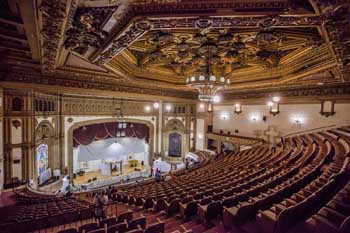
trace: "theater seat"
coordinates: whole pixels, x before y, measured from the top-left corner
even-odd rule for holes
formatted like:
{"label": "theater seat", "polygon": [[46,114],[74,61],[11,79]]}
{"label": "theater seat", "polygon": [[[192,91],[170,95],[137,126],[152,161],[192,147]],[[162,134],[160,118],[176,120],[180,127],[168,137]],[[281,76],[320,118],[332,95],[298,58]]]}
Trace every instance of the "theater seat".
{"label": "theater seat", "polygon": [[176,198],[177,199],[173,199],[170,203],[166,202],[165,203],[165,207],[166,215],[169,217],[173,215],[179,211],[179,206],[180,200]]}
{"label": "theater seat", "polygon": [[201,206],[198,208],[200,208],[198,211],[199,217],[201,221],[209,222],[211,220],[217,217],[222,214],[222,205],[220,201],[214,201],[216,202],[212,202],[205,207]]}
{"label": "theater seat", "polygon": [[114,233],[118,232],[119,233],[123,233],[127,231],[127,223],[119,223],[108,227],[107,232],[108,233]]}
{"label": "theater seat", "polygon": [[130,221],[133,219],[133,212],[129,210],[128,211],[119,215],[117,219],[117,223],[123,223],[125,221],[129,222]]}
{"label": "theater seat", "polygon": [[118,222],[117,221],[115,217],[110,217],[112,218],[107,218],[100,221],[99,226],[100,228],[104,228],[105,226],[110,227],[108,226],[114,225]]}
{"label": "theater seat", "polygon": [[196,214],[197,214],[198,204],[198,202],[196,201],[191,201],[186,204],[184,204],[180,203],[179,209],[180,207],[180,213],[181,217],[185,219],[189,219],[192,216]]}
{"label": "theater seat", "polygon": [[68,229],[62,230],[58,232],[56,233],[78,233],[77,229],[75,228],[72,228]]}
{"label": "theater seat", "polygon": [[155,223],[150,225],[145,229],[144,233],[164,233],[165,229],[165,223],[163,222],[157,222],[159,223]]}
{"label": "theater seat", "polygon": [[86,224],[85,224],[79,227],[79,233],[87,233],[94,230],[98,229],[98,224],[96,223],[88,223]]}
{"label": "theater seat", "polygon": [[141,229],[145,229],[146,225],[146,218],[145,216],[141,216],[141,217],[131,220],[128,224],[128,230],[139,229],[139,226]]}

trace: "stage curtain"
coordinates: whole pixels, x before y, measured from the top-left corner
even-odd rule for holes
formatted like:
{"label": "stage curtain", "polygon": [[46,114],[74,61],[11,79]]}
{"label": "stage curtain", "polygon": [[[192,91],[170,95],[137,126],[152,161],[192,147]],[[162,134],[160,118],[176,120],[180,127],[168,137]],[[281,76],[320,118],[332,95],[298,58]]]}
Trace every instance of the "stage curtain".
{"label": "stage curtain", "polygon": [[114,122],[110,123],[104,123],[88,125],[79,128],[73,131],[73,146],[76,147],[80,145],[88,145],[95,141],[107,139],[116,137],[118,131],[120,132],[124,131],[126,137],[136,137],[140,139],[144,139],[148,144],[149,138],[149,128],[147,125],[139,123],[127,122],[126,124],[120,125],[119,122]]}

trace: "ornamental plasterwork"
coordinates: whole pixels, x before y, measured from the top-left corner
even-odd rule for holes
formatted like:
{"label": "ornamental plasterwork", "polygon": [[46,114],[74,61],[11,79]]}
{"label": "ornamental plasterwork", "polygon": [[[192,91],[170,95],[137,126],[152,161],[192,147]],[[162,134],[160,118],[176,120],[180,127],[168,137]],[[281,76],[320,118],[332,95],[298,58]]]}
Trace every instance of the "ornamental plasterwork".
{"label": "ornamental plasterwork", "polygon": [[225,100],[230,100],[234,99],[237,100],[252,99],[265,98],[270,98],[276,93],[284,97],[296,98],[301,97],[305,99],[306,97],[312,98],[326,96],[335,98],[337,97],[344,98],[348,98],[350,94],[350,85],[334,86],[336,85],[332,86],[306,87],[302,89],[298,86],[291,87],[277,88],[271,88],[268,90],[260,90],[248,91],[242,92],[244,91],[238,91],[234,93],[225,93],[224,96]]}
{"label": "ornamental plasterwork", "polygon": [[[196,94],[184,88],[184,78],[191,73],[191,69],[178,69],[178,61],[187,67],[196,55],[187,49],[182,40],[197,50],[196,46],[190,43],[191,38],[181,40],[181,34],[192,36],[198,33],[214,38],[232,33],[231,43],[224,46],[216,40],[219,49],[217,62],[226,64],[219,68],[232,77],[231,92],[255,88],[268,89],[272,87],[281,88],[301,80],[299,88],[315,86],[320,82],[330,84],[349,83],[349,22],[349,2],[345,0],[335,1],[323,0],[295,1],[281,0],[277,1],[213,0],[204,1],[194,0],[141,0],[127,1],[47,0],[40,3],[32,13],[39,17],[33,21],[38,22],[37,31],[25,31],[29,34],[37,33],[41,40],[36,42],[41,48],[41,61],[28,62],[12,57],[8,59],[10,71],[25,70],[42,70],[45,75],[14,74],[11,78],[7,74],[0,79],[6,81],[99,90],[180,97],[188,99],[196,98]],[[70,67],[63,62],[72,52],[88,62],[97,64],[107,70],[106,75],[88,74],[85,69],[70,70],[78,75],[68,75]],[[180,48],[174,59],[170,48],[165,44],[147,44],[156,34],[167,33],[177,38],[171,42]],[[229,62],[224,54],[237,56],[236,50],[232,51],[232,43],[241,42],[246,46],[238,52],[239,58],[234,57]],[[155,58],[160,57],[161,61],[147,63],[146,55]],[[331,71],[333,75],[315,78],[319,73]],[[317,58],[312,61],[303,60],[307,55]],[[295,67],[289,65],[295,61],[299,61]],[[153,81],[156,86],[152,88]]]}
{"label": "ornamental plasterwork", "polygon": [[118,108],[122,108],[122,112],[124,116],[127,115],[139,115],[156,114],[155,112],[145,113],[144,108],[146,103],[142,102],[123,101],[115,99],[116,100],[110,99],[105,99],[107,100],[96,98],[84,98],[64,97],[63,100],[63,105],[62,103],[63,108],[62,113],[66,115],[114,115],[119,114],[116,112]]}
{"label": "ornamental plasterwork", "polygon": [[[65,29],[65,22],[71,18],[74,14],[78,4],[78,0],[65,1],[57,0],[47,0],[42,2],[42,3],[39,7],[39,11],[41,18],[42,23],[41,27],[42,49],[43,53],[41,63],[43,71],[47,73],[51,73],[55,70],[61,44],[62,38],[63,33]],[[68,8],[68,18],[67,15],[67,6]],[[67,4],[70,3],[70,5]]]}

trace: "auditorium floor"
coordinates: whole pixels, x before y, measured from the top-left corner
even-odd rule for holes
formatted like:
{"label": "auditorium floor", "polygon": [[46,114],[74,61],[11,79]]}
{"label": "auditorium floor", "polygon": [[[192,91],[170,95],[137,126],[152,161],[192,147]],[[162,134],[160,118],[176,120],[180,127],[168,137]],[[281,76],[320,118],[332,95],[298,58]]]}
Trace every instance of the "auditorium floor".
{"label": "auditorium floor", "polygon": [[[77,175],[75,179],[74,180],[74,184],[77,185],[88,183],[88,181],[93,179],[94,178],[98,179],[96,180],[101,180],[121,175],[119,171],[112,172],[112,174],[113,175],[109,176],[102,175],[101,171],[93,171],[91,172],[87,172],[82,176]],[[135,170],[135,168],[138,169],[144,170],[146,167],[145,165],[138,165],[137,167],[129,167],[129,165],[124,165],[123,168],[123,175],[125,175],[133,173]]]}

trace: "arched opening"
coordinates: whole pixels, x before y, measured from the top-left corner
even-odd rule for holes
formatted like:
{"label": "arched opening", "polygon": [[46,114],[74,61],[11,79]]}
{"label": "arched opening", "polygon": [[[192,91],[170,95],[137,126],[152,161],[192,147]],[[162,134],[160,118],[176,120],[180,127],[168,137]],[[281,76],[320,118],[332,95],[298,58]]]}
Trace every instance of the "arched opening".
{"label": "arched opening", "polygon": [[[148,169],[153,157],[153,125],[151,122],[134,119],[113,119],[103,119],[79,122],[70,127],[68,131],[68,170],[71,180],[75,179],[81,175],[85,175],[91,171],[98,171],[100,175],[105,176],[96,178],[107,178],[108,176],[112,179],[117,176],[124,175],[131,171],[136,171],[137,168]],[[84,177],[82,183],[86,182]],[[77,184],[76,179],[73,183]]]}

